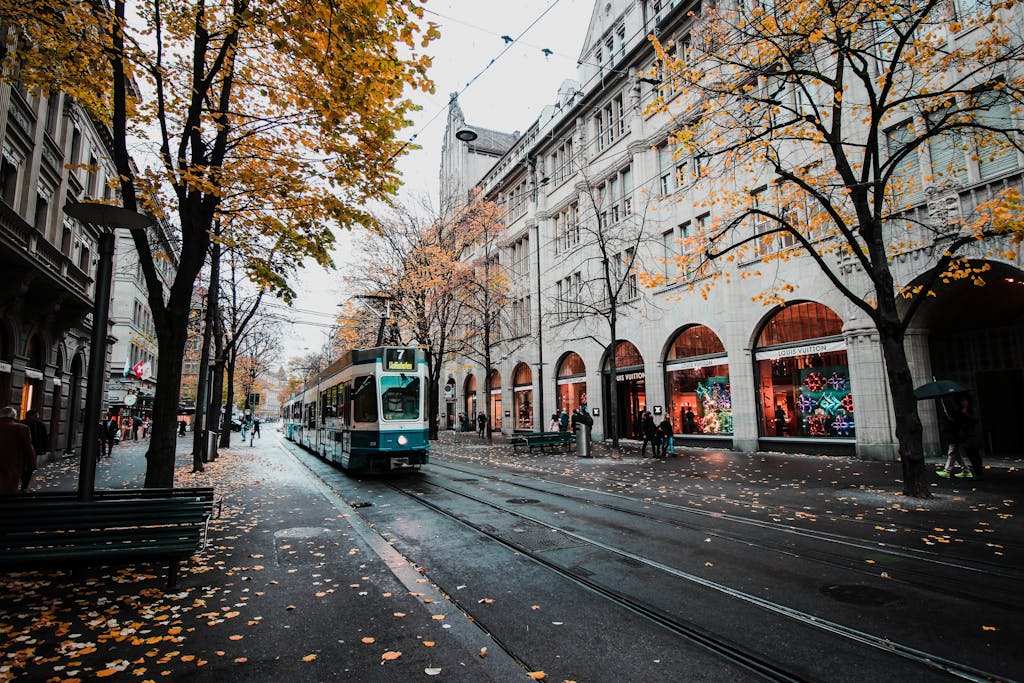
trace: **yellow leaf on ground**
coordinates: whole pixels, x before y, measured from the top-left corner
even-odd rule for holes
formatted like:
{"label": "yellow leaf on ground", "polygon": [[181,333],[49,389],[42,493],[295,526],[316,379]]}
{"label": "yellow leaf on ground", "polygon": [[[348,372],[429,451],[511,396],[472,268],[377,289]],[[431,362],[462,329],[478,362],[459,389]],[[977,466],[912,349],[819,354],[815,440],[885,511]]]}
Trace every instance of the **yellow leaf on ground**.
{"label": "yellow leaf on ground", "polygon": [[445,615],[444,615],[438,614],[440,615],[433,615],[432,618],[434,620],[443,620],[445,617]]}
{"label": "yellow leaf on ground", "polygon": [[426,647],[433,647],[435,646],[435,642],[433,641],[423,641],[423,645]]}
{"label": "yellow leaf on ground", "polygon": [[528,672],[529,677],[535,680],[542,680],[546,678],[546,673],[542,671],[537,671],[533,672]]}
{"label": "yellow leaf on ground", "polygon": [[234,663],[243,663],[247,662],[247,658],[245,657],[239,657],[234,659]]}
{"label": "yellow leaf on ground", "polygon": [[393,660],[397,659],[402,656],[402,652],[392,651],[388,651],[381,656],[382,660],[387,661]]}
{"label": "yellow leaf on ground", "polygon": [[229,640],[236,641],[243,639],[243,635],[231,635],[233,636],[229,636]]}
{"label": "yellow leaf on ground", "polygon": [[114,668],[108,668],[96,672],[96,677],[108,677],[118,673],[118,670]]}
{"label": "yellow leaf on ground", "polygon": [[303,657],[302,656],[302,661],[305,662],[309,662],[313,661],[317,659],[317,655],[315,654],[309,654]]}
{"label": "yellow leaf on ground", "polygon": [[365,644],[371,644],[375,642],[375,638],[371,637],[366,637],[362,638],[361,642]]}
{"label": "yellow leaf on ground", "polygon": [[998,627],[992,626],[983,625],[982,628],[983,631],[996,631]]}
{"label": "yellow leaf on ground", "polygon": [[406,615],[406,613],[400,612],[395,612],[394,611],[393,616],[398,617],[405,617]]}

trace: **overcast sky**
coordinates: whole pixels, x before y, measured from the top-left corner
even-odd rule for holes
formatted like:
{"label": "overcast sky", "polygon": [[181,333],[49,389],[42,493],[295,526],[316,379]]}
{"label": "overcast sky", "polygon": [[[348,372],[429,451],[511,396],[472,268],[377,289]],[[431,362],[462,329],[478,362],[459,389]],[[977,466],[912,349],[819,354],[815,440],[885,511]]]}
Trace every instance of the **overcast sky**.
{"label": "overcast sky", "polygon": [[[567,78],[576,78],[576,64],[595,0],[520,0],[511,3],[498,0],[429,0],[426,4],[427,18],[439,24],[442,35],[429,49],[434,61],[430,74],[436,85],[434,94],[419,93],[413,99],[424,108],[413,115],[414,125],[404,132],[405,139],[412,138],[422,148],[409,153],[398,163],[405,183],[403,197],[430,196],[436,204],[441,145],[450,93],[460,91],[459,100],[468,123],[505,132],[524,131],[535,122],[544,106],[555,102],[559,85]],[[311,266],[300,274],[300,294],[287,318],[298,322],[284,326],[285,358],[302,354],[305,347],[315,349],[323,345],[337,303],[343,298],[339,275]],[[334,260],[341,266],[352,252],[350,235],[340,234]],[[520,37],[507,51],[503,36]]]}

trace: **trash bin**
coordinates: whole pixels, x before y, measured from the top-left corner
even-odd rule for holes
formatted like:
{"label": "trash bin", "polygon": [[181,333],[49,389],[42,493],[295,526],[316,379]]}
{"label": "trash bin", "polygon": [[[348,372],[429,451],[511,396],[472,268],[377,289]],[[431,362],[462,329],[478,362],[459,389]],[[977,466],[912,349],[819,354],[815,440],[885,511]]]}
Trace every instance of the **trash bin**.
{"label": "trash bin", "polygon": [[576,453],[578,457],[588,458],[592,457],[590,447],[589,430],[585,424],[576,424]]}

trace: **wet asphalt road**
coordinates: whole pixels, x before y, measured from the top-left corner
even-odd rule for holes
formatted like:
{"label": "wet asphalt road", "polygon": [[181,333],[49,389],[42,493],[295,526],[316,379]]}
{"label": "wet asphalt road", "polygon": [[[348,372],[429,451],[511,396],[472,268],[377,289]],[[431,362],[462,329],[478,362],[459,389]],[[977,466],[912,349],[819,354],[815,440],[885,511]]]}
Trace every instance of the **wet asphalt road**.
{"label": "wet asphalt road", "polygon": [[[994,466],[982,482],[936,480],[931,501],[909,501],[898,495],[894,466],[846,459],[695,451],[665,463],[599,448],[593,460],[562,454],[514,454],[508,445],[445,434],[423,471],[389,476],[349,476],[269,431],[251,447],[236,444],[202,474],[188,473],[188,445],[182,439],[177,486],[214,485],[226,511],[211,527],[211,543],[191,564],[177,593],[163,593],[160,568],[92,569],[84,579],[42,574],[6,575],[0,602],[0,631],[8,640],[0,655],[0,680],[93,680],[281,681],[529,680],[528,672],[543,672],[548,681],[922,680],[1023,680],[1021,577],[1024,532],[1017,518],[1023,476],[1013,463]],[[97,469],[99,487],[140,487],[145,443],[127,443]],[[39,472],[34,488],[75,488],[76,463],[64,460]],[[94,618],[101,607],[109,621]]]}

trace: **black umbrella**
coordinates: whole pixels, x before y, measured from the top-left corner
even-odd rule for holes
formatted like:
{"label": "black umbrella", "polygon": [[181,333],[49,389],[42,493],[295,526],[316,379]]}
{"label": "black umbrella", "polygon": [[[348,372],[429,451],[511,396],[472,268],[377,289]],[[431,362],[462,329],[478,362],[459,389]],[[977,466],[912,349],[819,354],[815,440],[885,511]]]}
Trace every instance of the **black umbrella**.
{"label": "black umbrella", "polygon": [[969,392],[968,388],[952,380],[935,380],[914,389],[914,395],[917,400],[921,400],[941,398]]}

